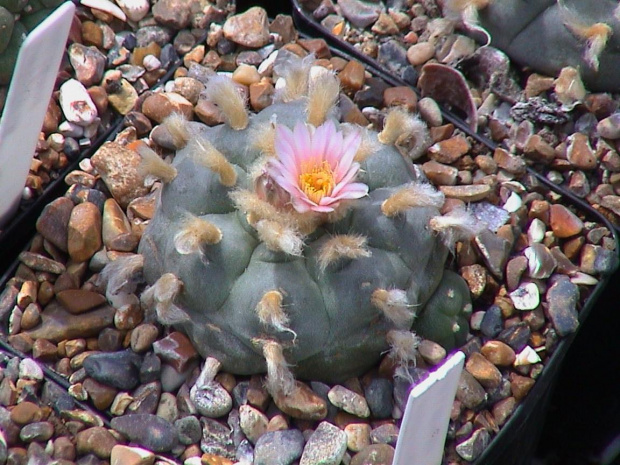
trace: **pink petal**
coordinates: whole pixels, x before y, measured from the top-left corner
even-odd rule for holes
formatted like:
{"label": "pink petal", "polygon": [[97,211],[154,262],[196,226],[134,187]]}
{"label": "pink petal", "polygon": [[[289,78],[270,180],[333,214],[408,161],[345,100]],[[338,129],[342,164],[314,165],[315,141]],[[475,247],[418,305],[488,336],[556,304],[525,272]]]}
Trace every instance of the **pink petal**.
{"label": "pink petal", "polygon": [[328,121],[317,128],[313,136],[312,147],[313,158],[320,161],[326,160],[327,149],[329,142],[334,136],[336,129],[334,124],[332,121]]}
{"label": "pink petal", "polygon": [[299,177],[298,164],[296,158],[296,145],[292,131],[283,125],[276,125],[275,146],[276,154],[284,169],[292,175],[290,176]]}
{"label": "pink petal", "polygon": [[348,172],[346,172],[344,176],[341,180],[337,181],[337,183],[331,195],[336,195],[343,187],[351,183],[357,175],[359,171],[359,163],[353,163]]}
{"label": "pink petal", "polygon": [[335,171],[336,179],[341,179],[349,169],[358,150],[361,142],[361,135],[358,130],[351,134],[347,135],[343,142],[344,152],[342,153],[340,161]]}
{"label": "pink petal", "polygon": [[334,171],[337,167],[340,161],[343,150],[343,134],[339,131],[335,131],[332,137],[328,141],[327,146],[325,150],[324,161],[325,159]]}
{"label": "pink petal", "polygon": [[294,129],[293,134],[295,141],[295,152],[297,165],[299,166],[306,161],[310,160],[311,139],[310,132],[304,122],[299,121],[296,125]]}
{"label": "pink petal", "polygon": [[363,197],[367,195],[369,189],[367,185],[362,183],[350,183],[346,187],[342,189],[338,196],[339,199],[355,199]]}

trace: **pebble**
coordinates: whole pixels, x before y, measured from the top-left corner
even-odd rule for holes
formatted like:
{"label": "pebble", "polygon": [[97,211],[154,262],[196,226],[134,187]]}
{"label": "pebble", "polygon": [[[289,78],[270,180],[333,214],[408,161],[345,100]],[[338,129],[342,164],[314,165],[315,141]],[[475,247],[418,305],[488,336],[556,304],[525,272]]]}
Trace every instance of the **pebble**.
{"label": "pebble", "polygon": [[511,373],[510,378],[510,386],[512,394],[517,401],[522,400],[529,392],[535,384],[535,380],[531,378],[519,375],[515,373]]}
{"label": "pebble", "polygon": [[202,433],[200,422],[194,415],[189,415],[178,419],[173,423],[178,432],[179,441],[185,445],[195,444],[200,441]]}
{"label": "pebble", "polygon": [[56,297],[61,305],[69,312],[73,314],[80,314],[101,306],[107,302],[106,297],[96,292],[79,289],[68,289],[56,293]]}
{"label": "pebble", "polygon": [[353,93],[357,92],[364,86],[365,80],[365,68],[361,63],[355,60],[350,60],[338,74],[342,86],[344,90]]}
{"label": "pebble", "polygon": [[43,417],[43,413],[40,407],[36,404],[32,402],[28,401],[23,401],[14,407],[10,412],[10,420],[14,423],[20,426],[23,426],[31,423],[40,421]]}
{"label": "pebble", "polygon": [[347,436],[347,449],[353,452],[358,452],[370,445],[370,440],[371,426],[366,423],[352,423],[345,426],[344,431]]}
{"label": "pebble", "polygon": [[198,354],[187,336],[179,331],[174,331],[164,338],[159,340],[153,344],[154,353],[158,355],[163,361],[169,364],[179,372],[185,371],[190,363],[194,361],[198,358]]}
{"label": "pebble", "polygon": [[260,7],[252,7],[243,13],[232,16],[227,19],[223,27],[224,36],[229,40],[243,46],[251,48],[259,48],[269,44],[269,25],[266,11]]}
{"label": "pebble", "polygon": [[153,5],[152,12],[155,19],[159,24],[175,29],[181,29],[185,28],[190,24],[192,11],[190,2],[178,0],[159,0]]}
{"label": "pebble", "polygon": [[491,192],[491,186],[484,184],[475,184],[473,185],[445,185],[439,186],[439,189],[446,197],[461,200],[466,203],[473,202],[477,202],[486,199]]}
{"label": "pebble", "polygon": [[500,385],[502,378],[501,372],[496,367],[496,366],[480,353],[471,354],[466,363],[465,368],[482,386],[491,389],[497,388]]}
{"label": "pebble", "polygon": [[365,2],[358,0],[340,0],[338,3],[342,11],[342,15],[355,26],[362,29],[376,22],[378,19],[381,12],[381,6]]}
{"label": "pebble", "polygon": [[135,108],[139,98],[138,93],[134,86],[126,79],[124,77],[118,81],[118,85],[114,87],[114,92],[108,92],[108,101],[111,107],[115,109],[120,115],[127,115]]}
{"label": "pebble", "polygon": [[399,427],[392,423],[384,423],[372,429],[370,437],[371,443],[376,444],[388,444],[395,447],[398,439],[399,431]]}
{"label": "pebble", "polygon": [[486,393],[483,387],[469,371],[463,370],[460,377],[456,394],[456,398],[467,408],[474,409],[484,402],[486,399]]}
{"label": "pebble", "polygon": [[134,151],[122,146],[115,142],[105,142],[91,158],[91,163],[103,180],[105,184],[114,198],[122,208],[126,208],[131,201],[137,198],[142,197],[149,193],[149,188],[144,186],[143,177],[138,174],[138,169],[141,159],[139,155]]}
{"label": "pebble", "polygon": [[296,388],[291,394],[287,395],[276,393],[273,399],[278,408],[284,413],[289,415],[294,418],[309,420],[321,420],[325,418],[327,414],[327,402],[312,391],[306,384],[296,381]]}
{"label": "pebble", "polygon": [[548,303],[548,307],[547,311],[550,319],[559,336],[565,336],[575,331],[579,325],[578,319],[577,304],[579,296],[579,288],[573,283],[567,277],[563,276],[554,282],[554,284],[547,290],[546,297]]}
{"label": "pebble", "polygon": [[585,170],[587,171],[596,169],[598,165],[598,161],[586,134],[578,133],[574,133],[567,138],[567,149],[566,151],[567,159],[572,165],[581,170]]}
{"label": "pebble", "polygon": [[516,358],[515,351],[510,346],[500,341],[492,340],[485,343],[481,348],[481,354],[492,363],[497,366],[503,367],[512,365]]}
{"label": "pebble", "polygon": [[110,465],[153,465],[155,458],[155,454],[148,450],[138,447],[134,447],[117,444],[112,449],[110,459]]}
{"label": "pebble", "polygon": [[525,346],[521,352],[517,354],[515,359],[514,366],[521,366],[530,365],[541,362],[541,358],[533,348],[529,346]]}
{"label": "pebble", "polygon": [[596,127],[596,131],[600,137],[614,140],[620,138],[620,113],[615,113],[599,121]]}
{"label": "pebble", "polygon": [[116,446],[118,442],[108,429],[101,426],[95,426],[79,432],[76,436],[76,450],[78,454],[86,455],[91,453],[101,459],[109,459],[111,455],[112,449]]}
{"label": "pebble", "polygon": [[456,450],[459,456],[468,461],[473,461],[479,457],[488,446],[491,440],[489,433],[484,429],[477,429],[471,436],[471,437],[457,445]]}
{"label": "pebble", "polygon": [[395,452],[394,448],[392,446],[385,444],[373,444],[366,447],[352,457],[349,465],[389,465],[393,463]]}
{"label": "pebble", "polygon": [[528,273],[531,278],[538,279],[543,279],[548,278],[551,276],[557,265],[557,261],[549,249],[545,245],[538,243],[533,243],[523,251],[523,252],[528,261]]}
{"label": "pebble", "polygon": [[420,42],[410,46],[407,51],[407,58],[410,64],[414,66],[419,66],[425,63],[431,59],[435,54],[435,49],[434,45],[429,42]]}
{"label": "pebble", "polygon": [[203,426],[202,431],[202,438],[200,444],[201,450],[205,453],[211,453],[221,455],[228,457],[234,457],[234,446],[232,434],[232,430],[228,427],[217,421],[212,419],[204,417],[200,419]]}
{"label": "pebble", "polygon": [[142,113],[157,123],[161,123],[164,119],[174,113],[179,113],[187,120],[192,120],[194,111],[192,103],[181,95],[175,92],[168,92],[164,93],[154,93],[146,97],[142,105]]}
{"label": "pebble", "polygon": [[239,407],[240,423],[241,430],[252,444],[256,444],[256,443],[262,435],[266,433],[269,420],[266,415],[249,405],[242,405]]}
{"label": "pebble", "polygon": [[175,447],[178,441],[177,432],[173,424],[162,418],[152,414],[129,414],[111,419],[111,426],[125,436],[131,441],[141,446],[154,452],[169,452]]}
{"label": "pebble", "polygon": [[254,465],[289,465],[293,463],[301,457],[304,445],[304,438],[300,430],[292,429],[267,432],[260,437],[256,443],[254,451]]}
{"label": "pebble", "polygon": [[304,448],[299,465],[339,465],[345,454],[347,447],[347,434],[339,428],[323,420],[317,427],[308,440]]}
{"label": "pebble", "polygon": [[85,87],[82,83],[74,79],[70,79],[60,86],[59,102],[60,106],[67,121],[82,127],[92,124],[98,116],[98,113],[95,105]]}
{"label": "pebble", "polygon": [[101,81],[105,67],[106,61],[106,56],[95,47],[88,47],[82,44],[74,43],[69,46],[68,51],[69,60],[76,74],[76,78],[83,86],[88,87],[97,84]]}
{"label": "pebble", "polygon": [[105,385],[115,387],[122,390],[127,390],[135,388],[139,383],[139,375],[140,357],[129,351],[122,351],[113,353],[101,353],[89,355],[83,362],[83,366],[88,376]]}
{"label": "pebble", "polygon": [[336,407],[345,411],[346,412],[361,418],[366,418],[370,416],[370,410],[365,398],[361,395],[346,388],[340,385],[335,385],[328,393],[329,401]]}
{"label": "pebble", "polygon": [[81,315],[72,315],[65,310],[58,302],[53,301],[47,305],[41,315],[41,325],[25,333],[33,339],[46,339],[53,342],[59,342],[63,340],[97,336],[101,330],[111,325],[113,321],[115,310],[113,307],[106,305]]}
{"label": "pebble", "polygon": [[29,443],[34,441],[41,442],[45,442],[49,440],[54,433],[54,427],[51,423],[46,421],[30,423],[26,425],[21,429],[20,434],[20,439],[25,442]]}
{"label": "pebble", "polygon": [[370,381],[364,388],[364,396],[373,418],[378,419],[390,418],[391,416],[394,404],[392,394],[393,388],[393,384],[389,379],[383,378],[377,378],[373,377]]}

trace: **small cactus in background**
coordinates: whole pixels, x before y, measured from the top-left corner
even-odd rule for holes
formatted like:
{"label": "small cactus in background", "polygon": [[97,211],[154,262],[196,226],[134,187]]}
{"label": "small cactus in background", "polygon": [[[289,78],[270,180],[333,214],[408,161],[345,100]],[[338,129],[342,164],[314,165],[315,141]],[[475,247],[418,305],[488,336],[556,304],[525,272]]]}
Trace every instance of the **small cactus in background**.
{"label": "small cactus in background", "polygon": [[[277,62],[279,102],[254,115],[249,115],[230,78],[215,75],[208,84],[210,97],[225,116],[226,124],[209,127],[173,116],[164,123],[178,149],[171,165],[145,146],[141,150],[143,173],[163,181],[157,210],[143,236],[138,250],[144,258],[144,276],[150,285],[140,297],[148,313],[161,323],[183,329],[203,356],[216,358],[226,371],[236,374],[266,373],[270,392],[288,392],[295,387],[294,377],[335,382],[359,375],[377,363],[382,354],[390,350],[395,363],[406,364],[414,360],[418,336],[429,337],[451,349],[463,343],[468,332],[467,313],[471,307],[468,287],[458,275],[443,269],[454,240],[462,239],[469,216],[465,210],[442,222],[443,195],[419,176],[409,156],[416,156],[429,137],[416,118],[394,109],[381,133],[338,121],[337,99],[340,92],[336,76],[308,60],[290,59]],[[390,124],[393,118],[408,124]]]}
{"label": "small cactus in background", "polygon": [[620,91],[620,53],[617,48],[620,35],[620,8],[616,0],[599,0],[592,2],[572,0],[446,0],[442,3],[447,16],[460,16],[465,26],[490,34],[492,45],[505,51],[515,62],[551,76],[557,76],[562,68],[570,66],[579,70],[584,82],[592,91]]}

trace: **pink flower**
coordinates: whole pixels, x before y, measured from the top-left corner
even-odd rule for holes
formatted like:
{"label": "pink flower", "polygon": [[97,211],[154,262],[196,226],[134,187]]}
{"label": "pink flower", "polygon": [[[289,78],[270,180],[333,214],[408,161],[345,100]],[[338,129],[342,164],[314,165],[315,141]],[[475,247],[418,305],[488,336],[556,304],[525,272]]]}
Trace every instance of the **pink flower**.
{"label": "pink flower", "polygon": [[367,195],[369,186],[354,181],[361,165],[353,161],[361,141],[360,132],[353,132],[345,136],[337,130],[333,121],[328,121],[317,128],[298,122],[293,131],[282,125],[277,125],[275,146],[276,156],[270,159],[267,166],[267,172],[279,186],[290,194],[292,205],[299,212],[333,212],[342,200],[357,199]]}

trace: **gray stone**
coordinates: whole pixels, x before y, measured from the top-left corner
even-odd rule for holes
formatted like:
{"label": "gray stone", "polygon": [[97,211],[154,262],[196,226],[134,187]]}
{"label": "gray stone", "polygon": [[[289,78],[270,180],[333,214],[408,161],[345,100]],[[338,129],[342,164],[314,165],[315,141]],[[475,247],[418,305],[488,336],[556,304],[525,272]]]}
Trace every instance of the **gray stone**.
{"label": "gray stone", "polygon": [[129,440],[155,452],[169,452],[178,444],[178,434],[174,425],[162,418],[152,414],[130,414],[119,417],[116,417],[111,420],[111,426],[129,439]]}
{"label": "gray stone", "polygon": [[87,357],[83,362],[83,366],[89,376],[101,383],[110,386],[123,390],[127,390],[135,388],[139,383],[139,369],[141,362],[141,357],[130,351],[121,351],[123,352],[104,353],[94,354]]}
{"label": "gray stone", "polygon": [[379,17],[381,10],[381,5],[378,3],[373,3],[356,0],[341,0],[337,2],[341,9],[343,16],[355,26],[362,29],[374,23]]}
{"label": "gray stone", "polygon": [[390,418],[392,413],[393,405],[393,385],[391,381],[385,378],[372,378],[371,380],[364,390],[365,397],[371,412],[373,418],[378,419]]}
{"label": "gray stone", "polygon": [[347,447],[347,438],[346,433],[339,428],[323,420],[311,435],[303,451],[301,458],[300,465],[339,465],[345,454]]}
{"label": "gray stone", "polygon": [[492,338],[498,335],[502,331],[503,327],[503,322],[501,310],[499,306],[495,305],[491,305],[486,311],[481,323],[480,330],[486,337]]}
{"label": "gray stone", "polygon": [[235,448],[232,435],[232,430],[216,420],[204,417],[201,418],[202,428],[202,439],[200,443],[200,447],[203,453],[207,453],[221,455],[232,460],[235,455]]}
{"label": "gray stone", "polygon": [[478,458],[488,445],[490,441],[490,434],[484,429],[478,429],[472,434],[470,438],[457,445],[456,448],[457,453],[464,459],[468,461],[473,461]]}
{"label": "gray stone", "polygon": [[578,314],[576,306],[579,299],[579,290],[577,285],[571,282],[568,277],[562,275],[548,290],[546,296],[548,304],[548,314],[555,329],[560,336],[565,336],[575,331],[579,325],[578,318]]}
{"label": "gray stone", "polygon": [[202,436],[202,430],[199,419],[192,415],[191,415],[175,420],[174,424],[178,431],[179,439],[180,443],[185,445],[198,444]]}
{"label": "gray stone", "polygon": [[289,465],[301,457],[304,444],[304,439],[301,431],[291,429],[288,430],[268,432],[261,436],[255,445],[254,456],[254,465]]}

